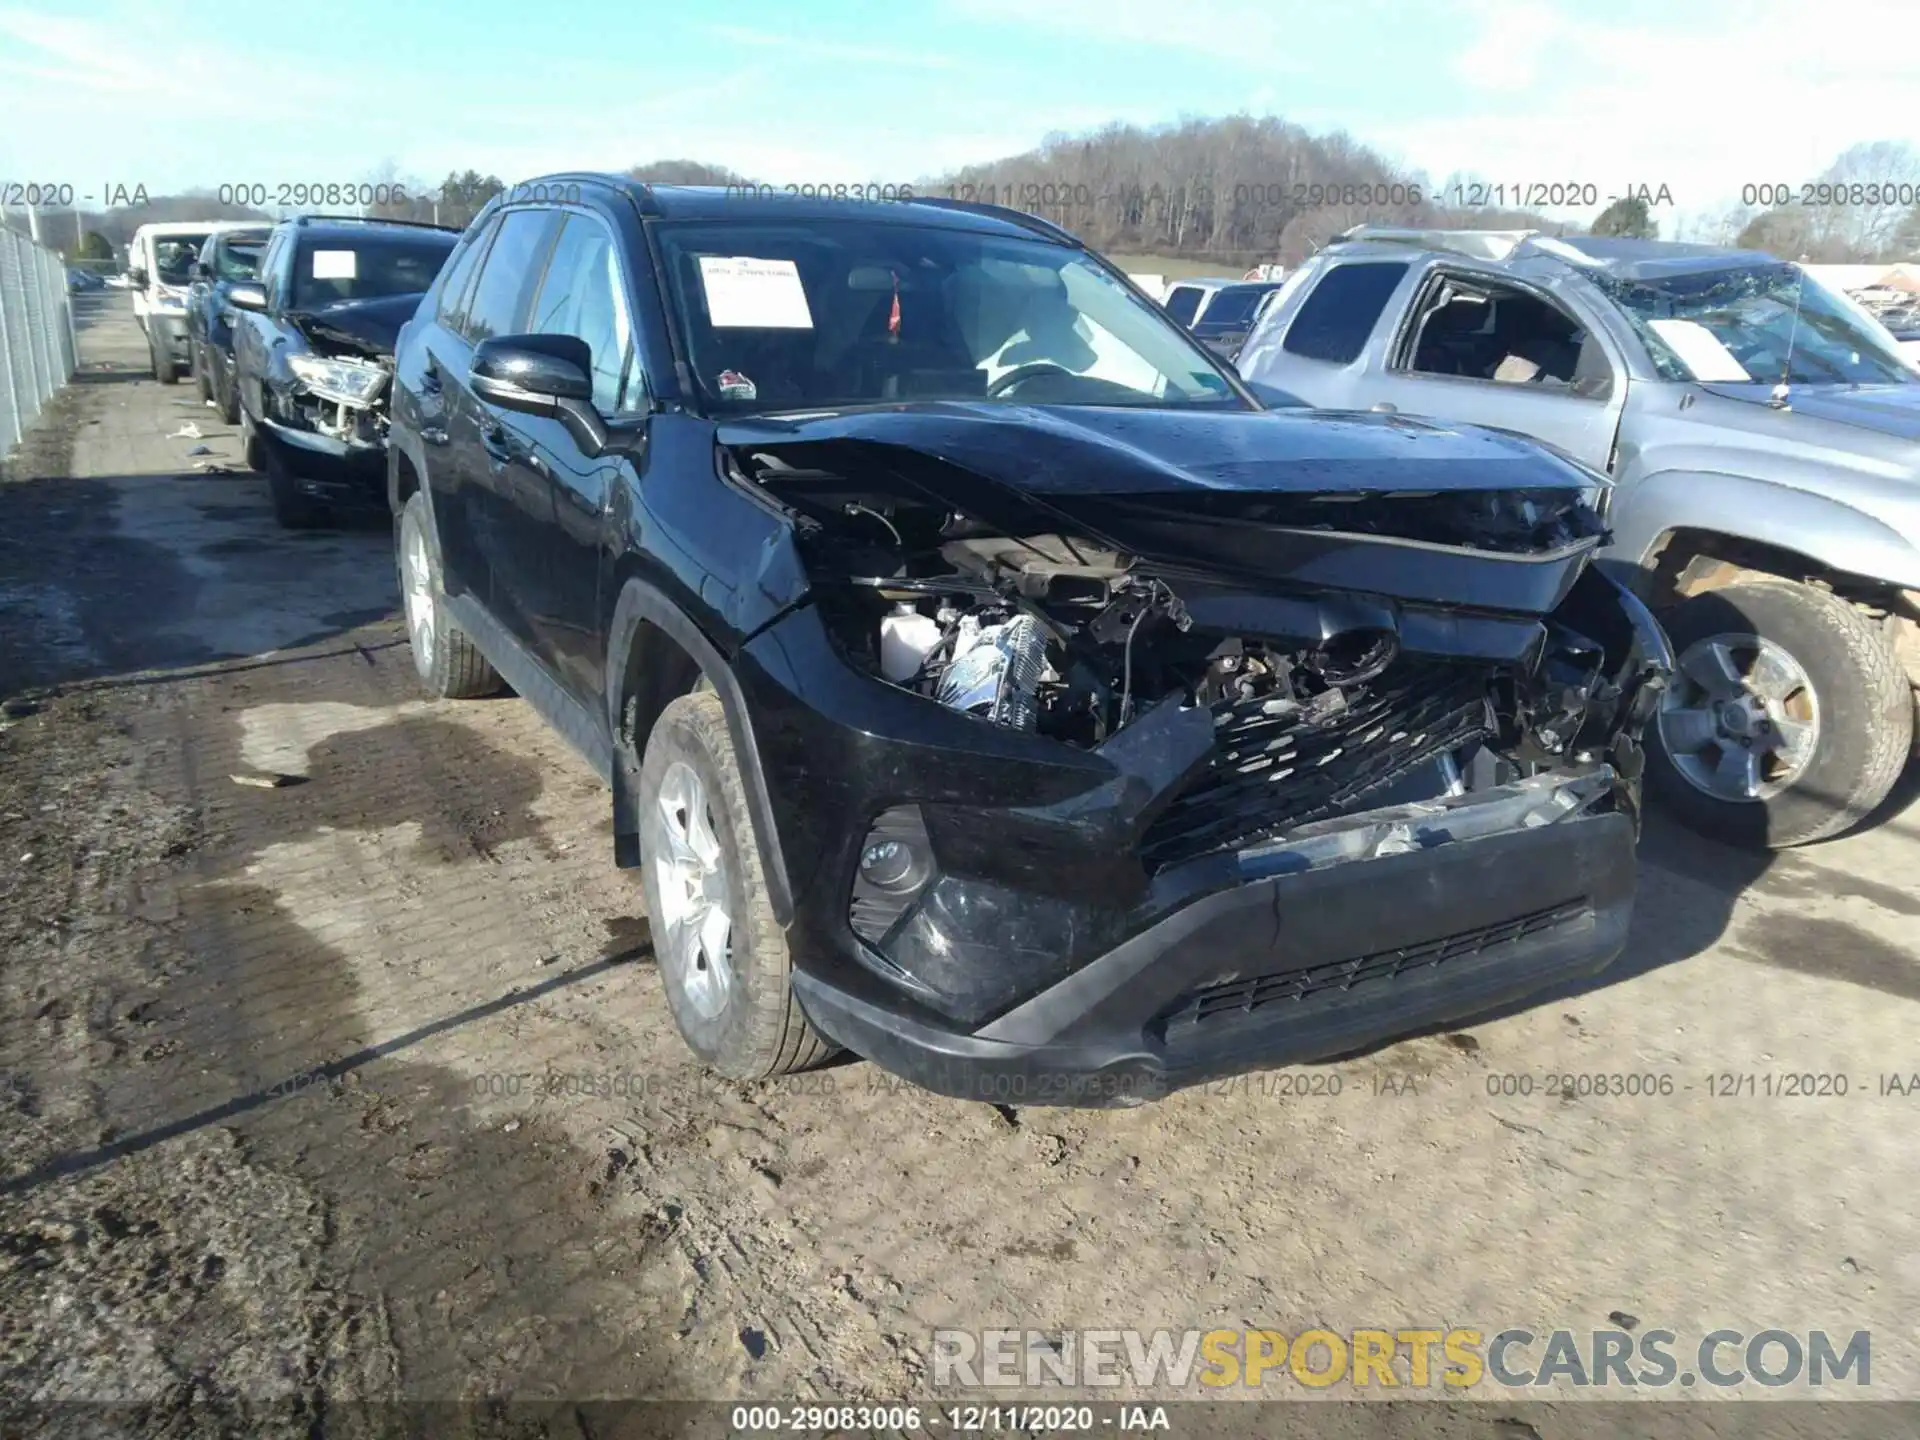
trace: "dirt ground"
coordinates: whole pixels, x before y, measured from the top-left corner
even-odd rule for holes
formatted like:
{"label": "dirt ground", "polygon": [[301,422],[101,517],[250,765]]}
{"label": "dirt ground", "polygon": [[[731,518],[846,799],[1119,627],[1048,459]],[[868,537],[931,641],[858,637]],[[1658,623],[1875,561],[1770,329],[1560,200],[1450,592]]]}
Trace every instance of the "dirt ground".
{"label": "dirt ground", "polygon": [[[1872,1330],[1872,1395],[1920,1399],[1912,1316],[1920,1299],[1920,1096],[1882,1094],[1880,1076],[1920,1072],[1920,816],[1913,785],[1857,836],[1767,861],[1650,825],[1631,949],[1598,983],[1452,1034],[1420,1037],[1318,1071],[1338,1093],[1288,1097],[1270,1082],[1212,1088],[1126,1111],[999,1110],[895,1086],[863,1061],[768,1085],[719,1084],[691,1063],[668,1018],[635,883],[610,866],[604,789],[520,701],[436,702],[420,697],[397,618],[386,529],[282,533],[232,434],[191,389],[154,383],[124,296],[84,297],[83,369],[0,488],[0,1280],[0,1374],[15,1405],[143,1403],[153,1433],[203,1433],[207,1403],[281,1402],[235,1432],[351,1433],[356,1401],[928,1398],[934,1328],[1591,1328],[1618,1312],[1675,1330]],[[1845,1075],[1846,1096],[1710,1095],[1716,1073]],[[1671,1075],[1669,1095],[1548,1100],[1548,1074]],[[1534,1095],[1493,1095],[1509,1074],[1539,1081]],[[479,1430],[495,1422],[471,1407],[442,1417]],[[1451,1434],[1519,1435],[1492,1420]]]}

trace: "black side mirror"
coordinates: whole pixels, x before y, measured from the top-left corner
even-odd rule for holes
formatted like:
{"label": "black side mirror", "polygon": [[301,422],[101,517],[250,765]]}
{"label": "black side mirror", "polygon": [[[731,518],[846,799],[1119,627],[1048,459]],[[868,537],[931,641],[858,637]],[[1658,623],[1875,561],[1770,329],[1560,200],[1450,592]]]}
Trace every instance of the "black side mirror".
{"label": "black side mirror", "polygon": [[144,269],[136,267],[128,269],[127,276],[132,285],[137,288],[145,288],[148,283],[148,274]]}
{"label": "black side mirror", "polygon": [[253,312],[264,312],[267,307],[267,297],[263,287],[256,284],[236,284],[229,289],[226,302],[235,309]]}
{"label": "black side mirror", "polygon": [[588,455],[598,455],[609,438],[605,420],[592,405],[591,348],[579,337],[544,334],[498,336],[479,342],[469,368],[472,387],[480,398],[503,409],[560,419]]}

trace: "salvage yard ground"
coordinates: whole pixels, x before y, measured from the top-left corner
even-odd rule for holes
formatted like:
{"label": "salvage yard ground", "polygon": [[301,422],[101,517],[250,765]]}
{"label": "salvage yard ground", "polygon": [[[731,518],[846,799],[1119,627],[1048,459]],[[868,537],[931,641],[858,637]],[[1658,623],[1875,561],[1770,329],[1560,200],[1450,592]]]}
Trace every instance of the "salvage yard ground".
{"label": "salvage yard ground", "polygon": [[[353,1397],[925,1398],[935,1327],[1605,1328],[1616,1311],[1671,1330],[1872,1330],[1872,1394],[1919,1398],[1920,1096],[1882,1095],[1883,1077],[1920,1073],[1920,818],[1912,778],[1867,832],[1772,860],[1726,852],[1653,820],[1630,951],[1596,986],[1508,1015],[1324,1067],[1311,1097],[1263,1076],[1110,1113],[994,1108],[900,1087],[862,1061],[768,1085],[718,1083],[692,1064],[668,1018],[635,883],[610,867],[604,790],[522,702],[423,700],[404,647],[385,528],[283,533],[231,433],[191,390],[151,381],[125,296],[81,296],[83,369],[0,486],[0,1104],[0,1371],[14,1400],[141,1399],[183,1416],[197,1400],[292,1397],[312,1416]],[[1550,1074],[1671,1076],[1667,1096],[1547,1098]],[[1769,1098],[1766,1076],[1843,1075],[1846,1096]],[[1755,1075],[1757,1092],[1713,1099],[1709,1074]],[[1523,1434],[1462,1419],[1448,1434]]]}

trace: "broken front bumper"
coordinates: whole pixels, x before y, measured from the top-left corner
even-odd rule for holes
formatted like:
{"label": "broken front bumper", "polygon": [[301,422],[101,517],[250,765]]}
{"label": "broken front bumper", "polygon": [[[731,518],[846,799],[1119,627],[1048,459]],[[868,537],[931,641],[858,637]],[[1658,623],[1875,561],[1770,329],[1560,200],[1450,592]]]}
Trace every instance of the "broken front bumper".
{"label": "broken front bumper", "polygon": [[1232,857],[1241,883],[1206,894],[985,1024],[969,1027],[928,1022],[861,999],[804,971],[794,982],[810,1018],[841,1044],[927,1088],[949,1095],[998,1103],[1105,1105],[1136,1103],[1202,1081],[1283,1064],[1328,1059],[1399,1035],[1465,1018],[1532,992],[1577,980],[1606,966],[1625,944],[1635,885],[1635,829],[1627,813],[1595,810],[1616,779],[1605,766],[1578,776],[1538,778],[1474,795],[1329,821]]}
{"label": "broken front bumper", "polygon": [[[1236,826],[1243,798],[1232,785],[1203,788],[1226,717],[1164,701],[1094,750],[1079,750],[960,715],[853,672],[834,655],[816,616],[806,607],[754,637],[737,663],[794,910],[788,936],[796,990],[813,1023],[837,1042],[931,1089],[970,1098],[1025,1103],[1122,1104],[1220,1075],[1330,1056],[1479,1011],[1602,968],[1622,948],[1634,893],[1638,746],[1620,734],[1613,752],[1522,779],[1477,774],[1467,793],[1388,807],[1407,768],[1383,770],[1367,801],[1326,819],[1302,815],[1273,838],[1241,838],[1207,848],[1186,842],[1210,815]],[[879,839],[919,846],[931,878],[891,911],[856,879],[863,850]],[[1450,722],[1446,705],[1414,723],[1425,735]],[[1200,794],[1198,817],[1179,804]]]}
{"label": "broken front bumper", "polygon": [[299,492],[337,508],[385,509],[386,505],[386,449],[384,445],[349,442],[267,418],[257,425],[262,439],[270,448],[273,461],[280,466]]}

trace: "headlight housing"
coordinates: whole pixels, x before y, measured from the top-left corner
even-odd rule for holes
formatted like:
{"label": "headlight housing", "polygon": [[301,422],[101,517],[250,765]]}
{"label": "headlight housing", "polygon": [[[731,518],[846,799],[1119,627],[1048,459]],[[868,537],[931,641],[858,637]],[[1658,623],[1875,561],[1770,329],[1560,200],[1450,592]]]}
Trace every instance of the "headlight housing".
{"label": "headlight housing", "polygon": [[387,382],[389,372],[383,367],[369,361],[298,354],[288,358],[288,365],[293,374],[317,397],[357,406],[368,406],[379,394]]}

